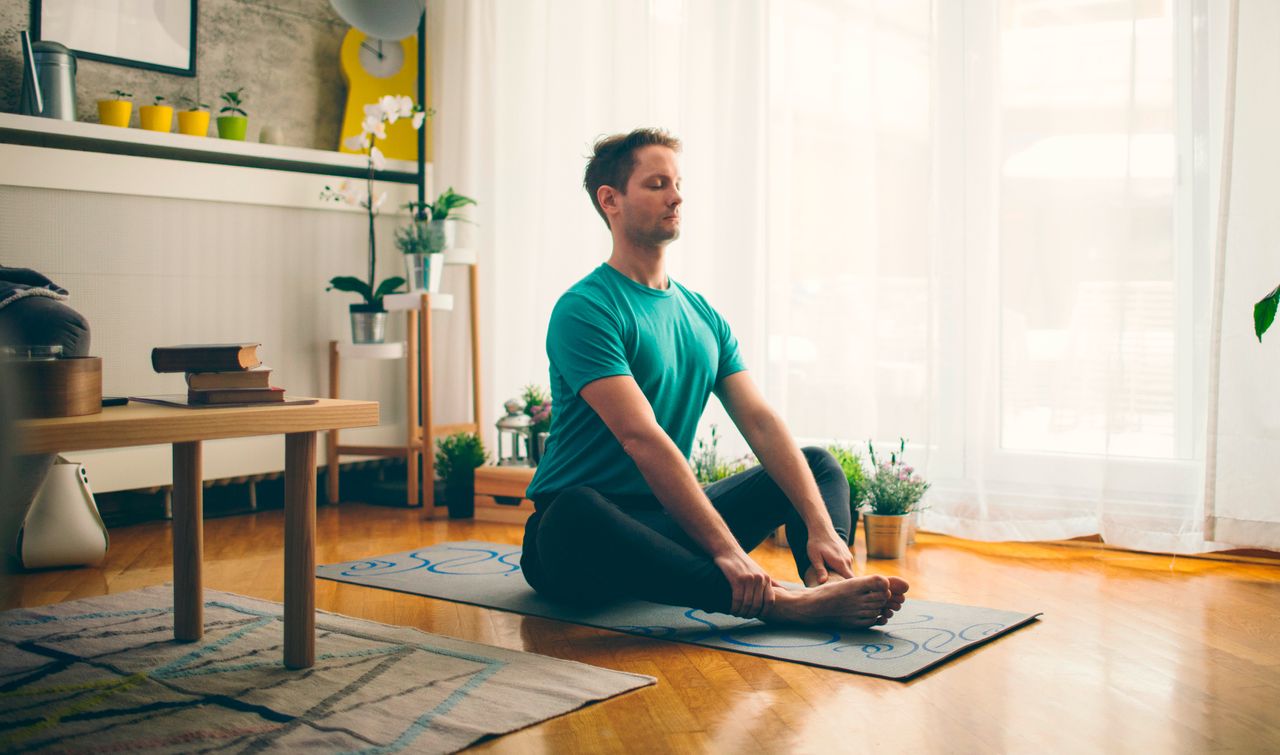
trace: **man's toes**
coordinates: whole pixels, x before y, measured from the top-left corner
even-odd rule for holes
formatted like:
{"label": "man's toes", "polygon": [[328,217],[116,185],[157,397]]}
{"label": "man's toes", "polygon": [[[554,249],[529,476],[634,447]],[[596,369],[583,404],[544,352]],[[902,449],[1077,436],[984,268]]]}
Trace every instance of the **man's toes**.
{"label": "man's toes", "polygon": [[894,576],[888,578],[888,585],[891,592],[898,595],[904,594],[908,591],[909,587],[908,583],[902,578]]}
{"label": "man's toes", "polygon": [[888,592],[888,580],[884,577],[880,575],[869,575],[863,579],[858,587],[858,591],[862,593],[882,594]]}

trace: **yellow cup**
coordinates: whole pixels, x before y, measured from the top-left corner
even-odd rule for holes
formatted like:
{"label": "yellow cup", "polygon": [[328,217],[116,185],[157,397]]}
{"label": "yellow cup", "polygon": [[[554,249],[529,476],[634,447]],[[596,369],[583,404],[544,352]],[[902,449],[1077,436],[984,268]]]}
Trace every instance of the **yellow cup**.
{"label": "yellow cup", "polygon": [[187,135],[204,137],[208,135],[210,118],[210,112],[202,110],[192,110],[188,111],[178,111],[179,132]]}
{"label": "yellow cup", "polygon": [[131,114],[132,102],[128,100],[98,100],[98,107],[101,124],[128,128]]}
{"label": "yellow cup", "polygon": [[172,106],[154,105],[141,106],[139,111],[141,127],[144,129],[168,133],[172,130],[173,110]]}

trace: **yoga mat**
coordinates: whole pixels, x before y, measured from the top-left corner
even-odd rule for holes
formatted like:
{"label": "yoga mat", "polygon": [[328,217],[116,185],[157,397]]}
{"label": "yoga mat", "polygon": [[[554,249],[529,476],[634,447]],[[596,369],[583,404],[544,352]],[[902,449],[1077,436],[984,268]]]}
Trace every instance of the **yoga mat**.
{"label": "yoga mat", "polygon": [[485,738],[503,734],[654,682],[649,678],[318,611],[315,667],[293,671],[282,666],[282,605],[205,589],[203,639],[183,643],[173,640],[172,586],[141,590],[0,613],[0,751],[189,753],[193,752],[453,752]]}
{"label": "yoga mat", "polygon": [[390,555],[317,567],[317,577],[438,598],[668,640],[673,640],[897,680],[907,679],[1036,619],[1038,614],[909,599],[887,625],[860,630],[781,628],[724,614],[636,601],[589,609],[556,603],[538,596],[520,575],[520,546],[470,541],[443,544]]}

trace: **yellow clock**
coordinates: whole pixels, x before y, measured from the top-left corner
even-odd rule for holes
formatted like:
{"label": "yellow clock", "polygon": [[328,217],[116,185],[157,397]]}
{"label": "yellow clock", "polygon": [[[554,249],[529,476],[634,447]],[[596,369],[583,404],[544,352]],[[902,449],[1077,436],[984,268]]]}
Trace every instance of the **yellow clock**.
{"label": "yellow clock", "polygon": [[[381,40],[368,36],[354,27],[346,32],[340,51],[341,70],[348,86],[347,99],[338,150],[350,153],[360,153],[344,146],[346,139],[360,133],[364,115],[364,106],[375,102],[384,95],[403,95],[416,99],[417,36],[413,35],[400,40]],[[413,161],[417,159],[417,135],[408,119],[401,119],[387,127],[387,138],[378,141],[379,148],[387,158]],[[431,160],[431,132],[427,131],[427,161]],[[423,107],[430,106],[429,75],[427,95]],[[430,120],[422,128],[430,128]]]}

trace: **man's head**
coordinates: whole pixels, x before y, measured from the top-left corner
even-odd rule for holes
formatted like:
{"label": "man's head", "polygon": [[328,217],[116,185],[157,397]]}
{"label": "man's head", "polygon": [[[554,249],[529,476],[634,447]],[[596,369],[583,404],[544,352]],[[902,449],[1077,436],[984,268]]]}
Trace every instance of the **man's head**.
{"label": "man's head", "polygon": [[675,238],[679,234],[678,215],[674,208],[680,204],[678,167],[674,158],[681,148],[681,140],[660,129],[641,128],[628,133],[604,137],[596,142],[584,176],[584,185],[597,211],[612,230],[610,215],[618,216],[622,204],[635,189],[643,190],[647,196],[643,201],[670,205],[670,214],[677,215],[673,233],[668,241]]}

